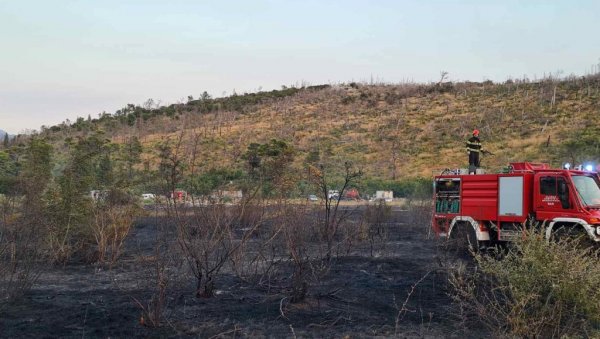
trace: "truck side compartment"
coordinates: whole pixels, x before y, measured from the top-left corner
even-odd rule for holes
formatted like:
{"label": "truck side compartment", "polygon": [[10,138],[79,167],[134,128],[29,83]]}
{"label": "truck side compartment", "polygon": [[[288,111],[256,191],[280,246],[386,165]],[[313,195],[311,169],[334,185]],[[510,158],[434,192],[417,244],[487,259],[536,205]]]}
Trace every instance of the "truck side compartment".
{"label": "truck side compartment", "polygon": [[461,215],[467,215],[476,220],[495,220],[497,215],[498,199],[498,175],[472,175],[470,176],[464,176],[462,182],[461,205],[462,206]]}

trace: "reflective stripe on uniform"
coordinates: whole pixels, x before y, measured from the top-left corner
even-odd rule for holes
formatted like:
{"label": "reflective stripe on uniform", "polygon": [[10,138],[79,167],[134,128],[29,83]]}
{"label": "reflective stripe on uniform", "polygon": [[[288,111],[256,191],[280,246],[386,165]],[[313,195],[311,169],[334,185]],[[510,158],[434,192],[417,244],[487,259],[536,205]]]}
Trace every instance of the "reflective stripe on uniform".
{"label": "reflective stripe on uniform", "polygon": [[466,148],[468,152],[477,152],[477,153],[481,152],[481,143],[476,141],[472,141],[468,140],[466,144]]}

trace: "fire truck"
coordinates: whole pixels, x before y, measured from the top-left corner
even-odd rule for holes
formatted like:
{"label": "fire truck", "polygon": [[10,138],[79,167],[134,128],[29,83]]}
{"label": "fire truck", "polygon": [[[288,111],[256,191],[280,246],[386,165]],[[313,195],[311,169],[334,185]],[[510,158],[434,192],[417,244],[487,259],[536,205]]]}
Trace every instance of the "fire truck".
{"label": "fire truck", "polygon": [[525,225],[534,225],[545,228],[544,234],[549,239],[557,234],[580,235],[595,243],[600,242],[600,179],[597,172],[581,168],[571,169],[567,166],[561,169],[552,169],[548,164],[542,163],[519,162],[510,164],[503,173],[466,175],[466,170],[447,170],[434,177],[434,211],[432,219],[432,226],[436,235],[445,238],[466,241],[475,249],[507,242],[521,236]]}

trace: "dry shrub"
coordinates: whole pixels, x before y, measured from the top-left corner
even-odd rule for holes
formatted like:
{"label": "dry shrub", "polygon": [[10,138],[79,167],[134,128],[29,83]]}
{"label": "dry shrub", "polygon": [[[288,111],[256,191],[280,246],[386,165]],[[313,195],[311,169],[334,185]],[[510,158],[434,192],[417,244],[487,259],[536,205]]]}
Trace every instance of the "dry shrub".
{"label": "dry shrub", "polygon": [[167,294],[170,280],[167,270],[169,261],[164,258],[166,258],[158,249],[160,245],[157,245],[157,253],[153,256],[141,259],[142,266],[149,271],[150,277],[146,282],[152,285],[146,288],[153,292],[149,300],[145,301],[133,298],[134,303],[137,305],[141,312],[139,321],[141,325],[155,328],[160,327],[165,319],[167,307]]}
{"label": "dry shrub", "polygon": [[0,309],[7,303],[20,296],[32,286],[41,272],[40,260],[41,252],[41,242],[40,233],[38,227],[38,220],[30,220],[22,216],[17,209],[19,202],[15,201],[16,198],[0,196]]}
{"label": "dry shrub", "polygon": [[239,232],[243,232],[253,228],[258,224],[262,224],[266,217],[267,209],[266,200],[261,199],[254,197],[252,199],[248,198],[250,201],[246,202],[245,205],[237,206],[242,208],[238,212],[237,210],[238,218],[236,227]]}
{"label": "dry shrub", "polygon": [[182,280],[182,275],[180,254],[174,246],[171,241],[173,234],[170,230],[169,222],[165,223],[155,215],[153,226],[156,230],[153,249],[150,255],[141,255],[137,257],[137,267],[141,268],[139,272],[138,281],[138,290],[144,293],[137,296],[131,296],[134,303],[139,309],[141,313],[139,320],[140,324],[148,327],[157,328],[163,325],[169,316],[168,311],[169,304],[173,299],[173,291],[178,288],[178,282]]}
{"label": "dry shrub", "polygon": [[527,230],[523,239],[515,242],[506,255],[499,259],[489,255],[475,254],[477,269],[460,266],[450,277],[454,298],[461,310],[464,317],[475,318],[479,320],[499,336],[522,337],[560,337],[579,336],[588,337],[600,334],[597,329],[600,319],[600,267],[597,262],[599,252],[591,248],[582,249],[571,239],[564,239],[557,242],[547,242],[542,231]]}
{"label": "dry shrub", "polygon": [[45,198],[48,202],[48,206],[47,255],[51,262],[64,264],[73,259],[87,263],[96,262],[112,266],[120,255],[123,244],[130,231],[135,218],[139,215],[140,209],[134,198],[126,193],[119,190],[113,189],[96,201],[87,197],[66,197],[50,189]]}
{"label": "dry shrub", "polygon": [[[244,281],[260,285],[270,286],[270,281],[276,277],[281,267],[279,265],[284,259],[282,254],[285,253],[285,244],[283,238],[281,224],[277,222],[277,217],[282,201],[278,200],[270,203],[267,207],[266,201],[258,201],[247,207],[240,220],[240,236],[239,245],[236,251],[233,251],[230,257],[231,266],[236,275]],[[244,232],[250,230],[256,231],[244,240]],[[253,226],[261,224],[260,228]]]}
{"label": "dry shrub", "polygon": [[94,218],[90,226],[97,246],[97,259],[100,264],[108,263],[112,267],[120,255],[123,244],[139,211],[138,207],[134,204],[124,205],[109,205],[99,204],[93,210]]}
{"label": "dry shrub", "polygon": [[319,281],[322,277],[328,273],[333,258],[330,255],[330,248],[323,234],[313,206],[308,204],[300,205],[291,205],[281,206],[280,215],[278,222],[282,227],[287,253],[291,261],[293,269],[292,278],[290,283],[291,291],[290,301],[293,303],[303,301],[309,291],[310,286]]}
{"label": "dry shrub", "polygon": [[196,297],[212,297],[214,292],[214,279],[228,259],[234,247],[232,227],[237,219],[232,210],[220,202],[193,209],[192,215],[183,217],[178,223],[178,242],[196,280]]}
{"label": "dry shrub", "polygon": [[[322,233],[321,215],[323,211],[311,204],[297,205],[290,204],[281,208],[279,222],[282,226],[282,231],[284,236],[287,254],[291,261],[292,274],[289,286],[290,290],[289,302],[296,303],[304,301],[309,294],[311,289],[323,281],[324,277],[328,275],[338,256],[331,256],[331,247],[326,234]],[[357,238],[359,228],[350,225],[345,221],[340,223],[340,236],[334,239],[333,248],[336,253],[344,245],[348,246],[349,238]]]}
{"label": "dry shrub", "polygon": [[344,211],[339,215],[344,217],[341,222],[338,228],[334,243],[334,253],[335,257],[346,255],[350,255],[355,249],[360,248],[361,243],[365,242],[365,223],[360,216],[353,216],[358,213],[362,214],[358,207],[354,207]]}
{"label": "dry shrub", "polygon": [[229,205],[219,202],[210,203],[187,211],[185,216],[177,212],[177,240],[184,257],[196,279],[196,297],[212,297],[215,289],[215,278],[224,266],[246,243],[259,229],[262,224],[262,213],[247,211],[257,206],[252,203],[252,197],[250,196],[237,205]]}
{"label": "dry shrub", "polygon": [[373,258],[375,246],[379,244],[383,248],[387,242],[388,236],[388,232],[387,225],[391,216],[391,207],[386,204],[384,200],[380,200],[372,204],[368,204],[365,209],[362,237],[368,240],[369,244],[371,258],[372,256]]}

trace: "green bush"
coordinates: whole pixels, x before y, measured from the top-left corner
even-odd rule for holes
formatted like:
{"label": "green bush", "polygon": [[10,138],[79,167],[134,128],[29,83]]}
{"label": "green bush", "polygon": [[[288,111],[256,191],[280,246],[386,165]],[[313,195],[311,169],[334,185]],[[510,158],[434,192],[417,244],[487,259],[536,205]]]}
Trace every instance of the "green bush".
{"label": "green bush", "polygon": [[450,276],[450,282],[453,287],[455,300],[463,311],[463,315],[471,318],[475,316],[499,336],[520,337],[561,337],[580,336],[587,337],[599,335],[598,328],[600,324],[600,267],[598,263],[598,250],[593,248],[583,249],[574,239],[566,239],[556,242],[547,242],[541,230],[525,231],[523,239],[515,242],[508,252],[500,258],[484,254],[475,255],[477,268],[474,272],[463,266]]}

